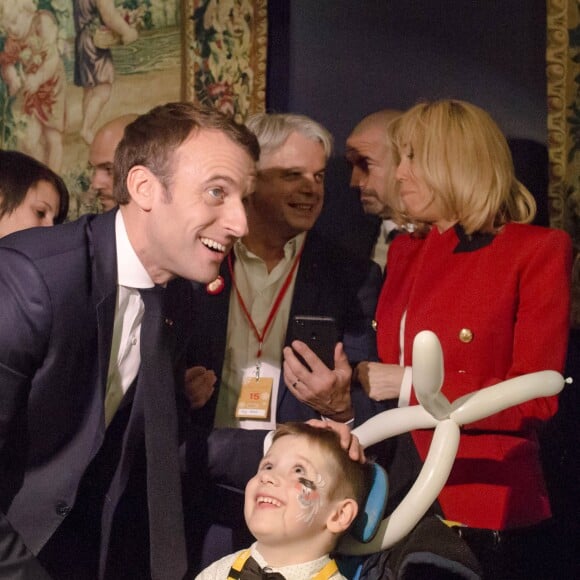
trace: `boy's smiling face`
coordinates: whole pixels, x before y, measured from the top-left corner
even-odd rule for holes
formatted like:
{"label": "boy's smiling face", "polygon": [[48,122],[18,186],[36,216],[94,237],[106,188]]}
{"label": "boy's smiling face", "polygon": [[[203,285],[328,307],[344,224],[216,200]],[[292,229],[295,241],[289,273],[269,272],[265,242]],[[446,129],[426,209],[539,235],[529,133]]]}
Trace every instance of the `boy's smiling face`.
{"label": "boy's smiling face", "polygon": [[257,473],[247,484],[245,498],[245,516],[248,527],[261,544],[284,547],[290,550],[293,546],[308,553],[313,546],[313,540],[323,534],[327,527],[327,520],[331,515],[336,506],[329,496],[329,491],[335,487],[335,476],[330,469],[327,460],[318,446],[311,443],[306,437],[298,435],[286,435],[276,440],[261,462]]}

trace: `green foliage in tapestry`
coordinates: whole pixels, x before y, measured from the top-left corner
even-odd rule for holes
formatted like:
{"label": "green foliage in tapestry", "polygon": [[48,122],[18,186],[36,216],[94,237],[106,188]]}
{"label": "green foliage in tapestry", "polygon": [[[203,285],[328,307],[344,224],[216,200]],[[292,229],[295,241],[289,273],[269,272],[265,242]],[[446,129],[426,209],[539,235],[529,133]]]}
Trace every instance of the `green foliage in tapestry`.
{"label": "green foliage in tapestry", "polygon": [[207,0],[201,0],[194,9],[191,18],[195,41],[188,47],[193,57],[193,83],[194,93],[199,102],[213,106],[241,121],[250,108],[253,74],[251,63],[251,53],[253,18],[253,12],[247,9],[240,0],[234,1],[211,2]]}
{"label": "green foliage in tapestry", "polygon": [[138,28],[146,30],[151,30],[154,26],[151,10],[151,0],[125,0],[119,6],[128,13],[139,14]]}
{"label": "green foliage in tapestry", "polygon": [[41,10],[46,10],[51,12],[55,15],[55,12],[53,8],[51,0],[38,0],[38,9]]}
{"label": "green foliage in tapestry", "polygon": [[[11,106],[11,99],[8,92],[8,88],[6,84],[0,80],[0,149],[14,149],[16,144],[13,132],[14,123]],[[0,53],[4,52],[5,38],[1,34],[0,37]]]}

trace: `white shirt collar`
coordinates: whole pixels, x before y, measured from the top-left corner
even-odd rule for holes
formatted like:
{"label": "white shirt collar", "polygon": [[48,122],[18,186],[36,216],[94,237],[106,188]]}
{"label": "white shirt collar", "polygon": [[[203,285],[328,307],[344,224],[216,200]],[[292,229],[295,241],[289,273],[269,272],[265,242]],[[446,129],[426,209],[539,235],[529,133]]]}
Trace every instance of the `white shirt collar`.
{"label": "white shirt collar", "polygon": [[[299,250],[303,245],[307,234],[307,232],[301,232],[301,233],[290,239],[284,246],[285,259],[288,260],[294,258],[297,254]],[[238,259],[242,259],[250,257],[261,259],[248,249],[241,238],[234,243],[234,253]]]}
{"label": "white shirt collar", "polygon": [[150,288],[155,285],[142,263],[139,259],[129,240],[121,211],[118,209],[115,220],[116,250],[117,254],[117,279],[119,285],[134,288]]}

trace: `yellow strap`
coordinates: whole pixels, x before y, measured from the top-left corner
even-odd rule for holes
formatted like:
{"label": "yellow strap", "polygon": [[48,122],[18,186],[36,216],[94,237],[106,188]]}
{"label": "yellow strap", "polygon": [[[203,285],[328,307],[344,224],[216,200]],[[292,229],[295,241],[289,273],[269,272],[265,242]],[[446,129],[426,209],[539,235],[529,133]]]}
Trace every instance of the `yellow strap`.
{"label": "yellow strap", "polygon": [[460,522],[439,518],[442,523],[449,527],[465,527],[465,524],[464,524]]}
{"label": "yellow strap", "polygon": [[[251,554],[251,550],[247,549],[240,554],[233,563],[228,576],[228,580],[238,580],[241,572],[246,562],[249,558]],[[329,580],[334,574],[338,572],[338,568],[336,563],[334,560],[330,560],[316,575],[312,577],[312,580]]]}
{"label": "yellow strap", "polygon": [[241,553],[236,559],[233,564],[228,575],[228,580],[235,580],[239,579],[241,571],[249,558],[251,554],[251,550],[247,549]]}
{"label": "yellow strap", "polygon": [[312,580],[328,580],[338,571],[338,567],[335,560],[331,560],[314,576],[313,576]]}

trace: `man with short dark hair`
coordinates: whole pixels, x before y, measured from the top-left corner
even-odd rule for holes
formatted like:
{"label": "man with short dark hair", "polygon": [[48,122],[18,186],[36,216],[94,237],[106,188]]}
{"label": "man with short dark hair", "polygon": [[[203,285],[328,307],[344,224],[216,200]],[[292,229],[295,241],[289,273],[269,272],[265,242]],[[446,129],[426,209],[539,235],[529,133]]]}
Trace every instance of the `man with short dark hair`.
{"label": "man with short dark hair", "polygon": [[20,232],[0,241],[0,551],[0,578],[11,572],[45,579],[38,562],[56,579],[143,578],[182,580],[187,566],[182,514],[178,449],[187,409],[182,402],[186,340],[193,327],[191,283],[180,278],[210,283],[236,239],[248,233],[243,198],[253,190],[259,149],[255,136],[220,113],[188,103],[170,103],[153,109],[128,125],[115,157],[115,197],[121,208],[102,215],[89,215],[69,224]]}

